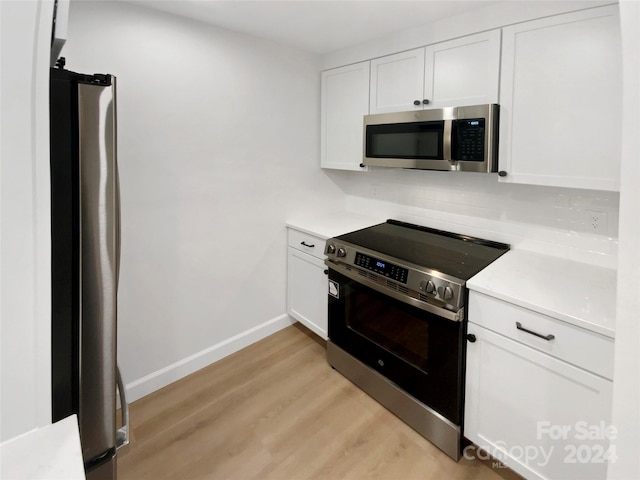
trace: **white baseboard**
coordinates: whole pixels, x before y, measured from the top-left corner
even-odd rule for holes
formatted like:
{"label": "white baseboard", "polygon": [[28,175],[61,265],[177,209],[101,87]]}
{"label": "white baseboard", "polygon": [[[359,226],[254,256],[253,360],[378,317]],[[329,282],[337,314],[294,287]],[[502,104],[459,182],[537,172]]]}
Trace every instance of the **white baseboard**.
{"label": "white baseboard", "polygon": [[135,401],[188,375],[252,344],[296,322],[286,314],[277,317],[194,354],[137,380],[132,381],[125,386],[128,404]]}

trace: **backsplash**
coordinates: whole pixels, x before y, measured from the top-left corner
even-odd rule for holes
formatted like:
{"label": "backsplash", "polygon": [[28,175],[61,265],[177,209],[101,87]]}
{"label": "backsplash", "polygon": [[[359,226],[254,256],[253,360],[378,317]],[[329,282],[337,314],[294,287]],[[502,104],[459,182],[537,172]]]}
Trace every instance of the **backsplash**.
{"label": "backsplash", "polygon": [[347,210],[357,213],[376,213],[424,225],[509,243],[514,247],[581,261],[609,268],[616,268],[617,264],[619,193],[500,183],[495,175],[374,168],[368,172],[327,172],[347,195]]}

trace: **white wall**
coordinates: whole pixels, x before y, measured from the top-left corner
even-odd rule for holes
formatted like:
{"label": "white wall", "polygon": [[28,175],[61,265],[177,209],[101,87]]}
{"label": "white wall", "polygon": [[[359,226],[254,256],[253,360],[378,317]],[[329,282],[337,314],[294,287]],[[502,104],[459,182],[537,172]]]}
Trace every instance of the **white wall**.
{"label": "white wall", "polygon": [[0,4],[0,54],[1,66],[0,89],[0,208],[0,276],[0,442],[51,422],[50,397],[50,259],[48,105],[48,69],[53,3],[48,1],[28,2],[2,0]]}
{"label": "white wall", "polygon": [[[488,175],[475,173],[418,171],[395,169],[374,168],[369,172],[343,172],[334,175],[335,180],[348,195],[348,209],[358,213],[365,213],[375,201],[378,211],[384,211],[387,216],[401,218],[412,222],[509,243],[515,247],[572,259],[610,268],[617,267],[619,193],[499,183],[497,174]],[[597,235],[589,232],[588,211],[597,211],[606,214],[607,228]]]}
{"label": "white wall", "polygon": [[505,1],[477,2],[478,8],[433,22],[425,17],[423,26],[406,29],[400,33],[388,35],[379,39],[333,52],[323,56],[321,62],[322,70],[332,68],[436,43],[533,19],[617,2],[614,0],[554,0],[550,1],[530,0],[503,0]]}
{"label": "white wall", "polygon": [[69,38],[63,53],[70,71],[107,72],[118,76],[118,147],[122,194],[123,239],[121,281],[119,292],[119,361],[131,397],[135,399],[286,324],[286,218],[301,208],[316,205],[343,205],[344,195],[319,167],[319,80],[317,58],[293,49],[134,5],[117,2],[73,2],[70,9]]}
{"label": "white wall", "polygon": [[640,375],[640,327],[639,323],[640,301],[640,252],[638,248],[640,232],[640,147],[640,3],[634,0],[623,0],[620,4],[623,50],[623,129],[621,179],[618,287],[616,352],[614,377],[613,422],[620,434],[614,443],[617,449],[618,460],[609,466],[609,479],[640,479]]}

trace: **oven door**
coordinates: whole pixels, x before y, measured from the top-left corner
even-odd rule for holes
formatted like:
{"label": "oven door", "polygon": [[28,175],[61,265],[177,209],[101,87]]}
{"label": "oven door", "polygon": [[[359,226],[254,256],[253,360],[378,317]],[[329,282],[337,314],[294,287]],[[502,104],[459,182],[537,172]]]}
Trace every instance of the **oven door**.
{"label": "oven door", "polygon": [[462,405],[462,371],[463,323],[446,319],[385,295],[341,274],[329,267],[329,310],[328,317],[330,341],[367,366],[375,370],[409,394],[457,425],[461,425]]}

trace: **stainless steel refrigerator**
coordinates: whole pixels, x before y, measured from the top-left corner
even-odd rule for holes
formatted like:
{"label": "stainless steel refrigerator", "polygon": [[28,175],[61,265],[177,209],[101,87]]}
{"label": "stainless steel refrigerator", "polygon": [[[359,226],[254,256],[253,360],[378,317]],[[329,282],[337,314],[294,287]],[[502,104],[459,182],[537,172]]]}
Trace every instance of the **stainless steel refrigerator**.
{"label": "stainless steel refrigerator", "polygon": [[[86,474],[89,480],[116,479],[116,449],[128,442],[128,411],[117,363],[117,297],[120,257],[120,210],[119,185],[116,152],[116,78],[110,75],[84,75],[53,67],[50,71],[50,122],[52,301],[52,420],[56,421],[77,413]],[[118,393],[120,398],[121,416],[117,413]]]}

